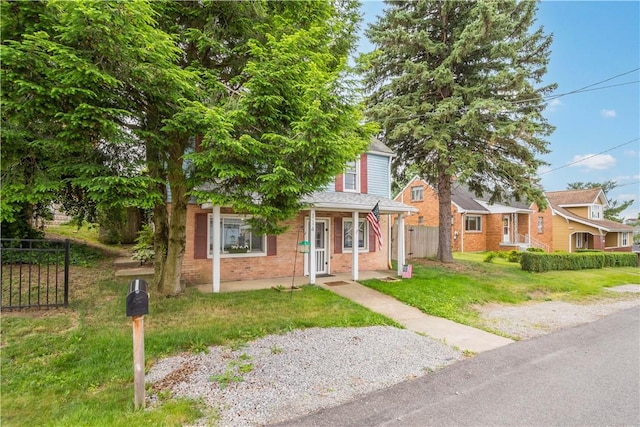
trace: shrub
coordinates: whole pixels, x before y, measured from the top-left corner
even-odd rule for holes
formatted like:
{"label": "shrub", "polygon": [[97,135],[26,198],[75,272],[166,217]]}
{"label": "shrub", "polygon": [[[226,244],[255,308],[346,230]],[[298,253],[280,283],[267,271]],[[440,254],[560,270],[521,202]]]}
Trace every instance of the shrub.
{"label": "shrub", "polygon": [[145,263],[154,257],[155,253],[153,249],[154,232],[152,228],[148,225],[144,225],[138,233],[138,237],[135,239],[136,243],[134,247],[134,254],[132,258],[139,261],[143,264]]}
{"label": "shrub", "polygon": [[627,253],[613,252],[604,252],[604,267],[634,267],[638,266],[638,254],[625,252]]}
{"label": "shrub", "polygon": [[540,272],[556,270],[574,270],[598,268],[604,267],[605,263],[605,256],[603,252],[597,253],[592,252],[584,253],[578,253],[556,252],[552,253],[524,252],[521,256],[520,264],[522,269],[527,271]]}
{"label": "shrub", "polygon": [[523,253],[517,250],[512,250],[508,252],[507,251],[506,258],[508,262],[516,263],[520,263],[521,254]]}
{"label": "shrub", "polygon": [[492,252],[494,251],[487,253],[487,254],[484,259],[484,262],[490,263],[494,261],[492,260],[497,256],[496,252]]}
{"label": "shrub", "polygon": [[545,252],[542,248],[534,247],[530,247],[526,249],[526,251],[531,252],[543,253]]}

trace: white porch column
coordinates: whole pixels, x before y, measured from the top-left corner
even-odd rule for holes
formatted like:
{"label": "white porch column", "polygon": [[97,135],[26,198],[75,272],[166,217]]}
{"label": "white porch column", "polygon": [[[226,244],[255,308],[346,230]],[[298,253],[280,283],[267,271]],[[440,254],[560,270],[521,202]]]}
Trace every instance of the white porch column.
{"label": "white porch column", "polygon": [[315,209],[310,209],[309,230],[309,241],[310,245],[309,252],[309,276],[310,284],[315,285],[316,281],[316,268],[317,270],[316,261],[316,214]]}
{"label": "white porch column", "polygon": [[[359,259],[358,261],[359,253],[359,213],[354,211],[352,214],[352,219],[353,223],[352,232],[353,241],[352,246],[352,280],[357,281],[359,277]],[[376,242],[370,242],[370,244],[375,243]]]}
{"label": "white porch column", "polygon": [[220,211],[220,206],[213,206],[213,230],[212,245],[213,243],[212,252],[212,284],[214,293],[220,293],[220,258],[221,254],[220,245],[221,236],[220,223],[221,218]]}
{"label": "white porch column", "polygon": [[399,214],[397,222],[398,230],[398,236],[397,238],[398,242],[397,247],[398,245],[397,252],[397,273],[400,277],[402,274],[403,267],[405,263],[405,248],[404,225],[404,214]]}

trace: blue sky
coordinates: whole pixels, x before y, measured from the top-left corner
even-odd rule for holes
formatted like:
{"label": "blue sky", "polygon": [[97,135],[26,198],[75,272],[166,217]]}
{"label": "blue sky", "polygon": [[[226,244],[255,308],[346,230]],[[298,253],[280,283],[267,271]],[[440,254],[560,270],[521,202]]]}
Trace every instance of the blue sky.
{"label": "blue sky", "polygon": [[[551,152],[541,158],[550,164],[539,171],[545,191],[564,190],[570,182],[602,182],[615,179],[619,186],[608,195],[610,200],[635,200],[634,204],[621,215],[626,218],[637,218],[640,206],[640,70],[640,1],[542,1],[538,6],[536,28],[542,25],[546,32],[554,35],[551,58],[544,83],[558,83],[556,94],[565,94],[601,82],[583,93],[568,94],[548,103],[545,116],[557,130],[548,138]],[[363,1],[362,11],[364,18],[363,28],[383,13],[384,4],[380,1]],[[373,48],[362,35],[359,50],[365,52]]]}

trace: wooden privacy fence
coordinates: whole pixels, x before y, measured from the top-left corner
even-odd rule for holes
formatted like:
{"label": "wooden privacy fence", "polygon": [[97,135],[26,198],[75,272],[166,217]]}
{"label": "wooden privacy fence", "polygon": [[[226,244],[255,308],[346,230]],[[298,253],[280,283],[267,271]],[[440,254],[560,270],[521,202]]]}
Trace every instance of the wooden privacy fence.
{"label": "wooden privacy fence", "polygon": [[[405,255],[407,259],[414,258],[434,257],[437,255],[438,243],[438,227],[411,225],[405,225],[404,233],[405,237]],[[392,226],[392,258],[397,259],[397,247],[398,225]]]}

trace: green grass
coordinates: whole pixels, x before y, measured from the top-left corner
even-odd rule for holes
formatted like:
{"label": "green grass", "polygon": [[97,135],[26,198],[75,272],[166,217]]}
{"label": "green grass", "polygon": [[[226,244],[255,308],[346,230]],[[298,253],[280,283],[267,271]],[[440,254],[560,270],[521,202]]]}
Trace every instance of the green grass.
{"label": "green grass", "polygon": [[465,324],[478,327],[484,326],[478,321],[478,313],[473,307],[478,304],[497,303],[516,304],[533,300],[561,300],[582,301],[610,296],[602,288],[630,283],[640,283],[640,270],[636,268],[607,268],[598,270],[560,271],[541,273],[532,273],[521,270],[519,264],[496,258],[490,263],[483,262],[486,254],[464,254],[454,254],[455,260],[454,266],[443,266],[438,264],[420,265],[420,261],[415,261],[413,267],[413,277],[399,282],[385,282],[377,280],[365,281],[366,285],[417,308],[426,313],[456,321]]}
{"label": "green grass", "polygon": [[[211,410],[198,402],[167,398],[157,407],[144,411],[133,411],[133,365],[131,320],[125,316],[126,281],[113,280],[109,259],[95,268],[75,267],[72,273],[70,305],[69,309],[15,313],[3,313],[1,350],[2,375],[0,380],[2,405],[0,418],[2,426],[79,426],[180,425],[191,422]],[[227,294],[203,294],[193,289],[178,298],[164,298],[151,294],[150,313],[145,318],[145,349],[147,368],[160,358],[184,351],[201,351],[210,345],[239,346],[248,341],[269,334],[285,333],[293,329],[311,327],[354,327],[374,325],[395,325],[392,321],[330,292],[316,287],[305,287],[294,295],[267,290]]]}

